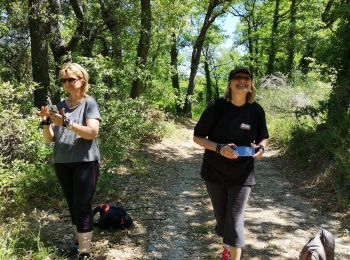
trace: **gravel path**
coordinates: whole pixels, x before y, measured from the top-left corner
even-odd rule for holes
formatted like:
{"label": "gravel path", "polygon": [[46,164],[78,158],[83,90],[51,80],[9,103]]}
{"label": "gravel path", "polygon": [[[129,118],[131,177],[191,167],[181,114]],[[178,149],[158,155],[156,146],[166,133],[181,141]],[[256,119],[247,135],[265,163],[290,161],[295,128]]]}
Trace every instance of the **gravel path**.
{"label": "gravel path", "polygon": [[[118,169],[124,176],[124,191],[121,199],[135,221],[134,227],[127,231],[109,232],[96,230],[94,238],[93,251],[95,259],[218,259],[218,254],[222,249],[221,240],[214,234],[213,230],[215,223],[210,202],[206,192],[204,183],[199,174],[203,149],[192,142],[193,124],[189,122],[187,126],[179,126],[171,136],[158,143],[146,147],[140,154],[145,162],[142,173],[136,174],[130,174],[131,168]],[[256,162],[257,183],[252,192],[248,203],[245,226],[246,247],[243,251],[242,259],[298,259],[299,253],[306,241],[314,235],[320,227],[326,228],[336,236],[336,259],[350,259],[350,240],[345,228],[341,229],[340,217],[335,215],[323,215],[313,208],[309,202],[293,192],[291,185],[285,179],[279,170],[280,160],[276,151],[268,151],[264,159]]]}

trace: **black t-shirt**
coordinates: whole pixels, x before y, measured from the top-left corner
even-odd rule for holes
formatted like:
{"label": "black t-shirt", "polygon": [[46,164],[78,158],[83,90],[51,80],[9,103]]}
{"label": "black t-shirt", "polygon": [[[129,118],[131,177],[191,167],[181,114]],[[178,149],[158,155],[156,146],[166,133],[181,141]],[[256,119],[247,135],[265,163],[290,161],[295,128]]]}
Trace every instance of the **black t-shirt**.
{"label": "black t-shirt", "polygon": [[[250,146],[252,142],[258,144],[261,140],[269,138],[269,136],[266,124],[265,113],[262,107],[256,103],[247,103],[240,107],[234,106],[231,102],[227,102],[225,99],[221,98],[209,104],[196,125],[194,131],[194,135],[200,137],[208,137],[209,140],[219,143],[233,143],[238,146]],[[230,185],[234,184],[239,185],[255,185],[254,160],[252,157],[240,157],[237,159],[229,159],[220,155],[213,151],[206,149],[204,154],[201,172],[201,177],[207,181],[225,183]]]}

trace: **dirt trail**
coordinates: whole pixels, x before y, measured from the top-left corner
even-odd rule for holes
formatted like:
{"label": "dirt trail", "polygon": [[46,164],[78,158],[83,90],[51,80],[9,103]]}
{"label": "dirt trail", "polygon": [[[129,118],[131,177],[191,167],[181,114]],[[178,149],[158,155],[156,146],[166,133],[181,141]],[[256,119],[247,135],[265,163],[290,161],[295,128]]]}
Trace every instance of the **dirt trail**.
{"label": "dirt trail", "polygon": [[[135,221],[135,226],[128,231],[110,232],[96,230],[93,245],[94,259],[218,259],[217,255],[222,250],[221,239],[214,235],[213,229],[215,224],[210,202],[207,196],[204,183],[199,174],[203,150],[192,142],[193,124],[189,123],[187,127],[178,127],[174,133],[160,142],[145,148],[140,154],[146,162],[143,174],[129,174],[128,169],[124,169],[125,180],[122,198],[124,204]],[[245,227],[246,247],[243,251],[242,259],[298,259],[299,252],[306,241],[316,233],[319,227],[323,227],[336,235],[336,259],[350,259],[350,237],[341,230],[341,224],[337,217],[330,215],[326,216],[313,209],[310,203],[292,192],[292,188],[280,173],[277,166],[279,162],[278,152],[267,150],[265,158],[256,162],[257,184],[253,190],[247,207]]]}

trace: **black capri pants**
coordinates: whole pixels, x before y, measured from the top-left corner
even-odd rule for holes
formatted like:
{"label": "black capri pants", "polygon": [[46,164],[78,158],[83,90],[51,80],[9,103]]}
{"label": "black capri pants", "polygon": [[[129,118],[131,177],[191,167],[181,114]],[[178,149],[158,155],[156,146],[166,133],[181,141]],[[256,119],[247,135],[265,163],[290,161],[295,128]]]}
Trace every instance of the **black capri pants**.
{"label": "black capri pants", "polygon": [[216,232],[219,236],[223,237],[223,243],[227,244],[234,247],[244,247],[245,243],[244,236],[244,215],[245,209],[251,190],[251,186],[228,186],[224,184],[211,182],[206,181],[206,185],[208,193],[212,203],[215,217],[217,222],[217,226],[215,228]]}
{"label": "black capri pants", "polygon": [[66,198],[73,225],[76,225],[78,233],[84,233],[92,231],[93,225],[92,201],[96,188],[96,186],[99,175],[99,161],[93,161],[91,162],[58,163],[54,164],[56,175],[59,181],[61,187]]}

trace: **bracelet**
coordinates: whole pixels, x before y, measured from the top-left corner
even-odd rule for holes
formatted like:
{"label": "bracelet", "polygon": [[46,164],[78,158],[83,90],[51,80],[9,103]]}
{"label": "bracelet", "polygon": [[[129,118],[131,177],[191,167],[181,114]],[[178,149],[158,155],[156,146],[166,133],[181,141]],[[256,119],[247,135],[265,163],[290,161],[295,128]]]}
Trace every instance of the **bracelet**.
{"label": "bracelet", "polygon": [[43,128],[44,125],[50,125],[52,123],[50,117],[45,118],[47,119],[41,121],[39,125],[40,128]]}
{"label": "bracelet", "polygon": [[225,144],[217,143],[216,149],[216,153],[219,154],[220,154],[220,151],[223,147],[227,145],[228,144]]}
{"label": "bracelet", "polygon": [[263,145],[259,145],[258,147],[258,151],[261,150],[264,152],[265,152],[265,147]]}

